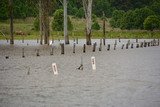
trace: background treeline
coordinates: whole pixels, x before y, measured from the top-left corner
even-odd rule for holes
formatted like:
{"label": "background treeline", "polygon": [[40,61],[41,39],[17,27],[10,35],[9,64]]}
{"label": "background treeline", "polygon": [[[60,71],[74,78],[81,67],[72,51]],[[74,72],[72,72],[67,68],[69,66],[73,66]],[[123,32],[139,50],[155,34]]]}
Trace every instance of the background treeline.
{"label": "background treeline", "polygon": [[[97,16],[98,17],[102,17],[103,14],[102,13],[104,12],[106,17],[111,18],[111,20],[109,21],[112,27],[116,28],[127,29],[145,29],[144,25],[145,27],[150,22],[146,21],[144,21],[148,19],[153,24],[153,22],[155,23],[159,23],[160,19],[160,0],[93,0],[93,7],[92,5],[93,10],[93,14]],[[28,17],[34,17],[38,16],[38,2],[34,2],[31,0],[13,0],[14,8],[14,18],[19,19],[24,19]],[[82,0],[68,0],[68,14],[73,16],[75,17],[82,18],[84,17],[84,13],[82,5]],[[0,0],[0,20],[7,20],[9,17],[9,4],[9,0]],[[51,0],[52,6],[50,13],[51,16],[53,16],[54,12],[58,9],[63,9],[62,3],[60,2],[61,0]],[[158,29],[160,25],[152,25],[154,27],[153,28],[158,26]],[[145,22],[147,23],[145,26],[144,23]],[[52,3],[52,2],[54,1],[54,3]]]}
{"label": "background treeline", "polygon": [[149,30],[158,29],[160,28],[160,2],[156,1],[147,6],[145,6],[141,8],[136,8],[132,10],[126,10],[128,11],[120,10],[114,10],[112,14],[112,17],[110,21],[111,26],[115,28],[128,29],[145,29]]}

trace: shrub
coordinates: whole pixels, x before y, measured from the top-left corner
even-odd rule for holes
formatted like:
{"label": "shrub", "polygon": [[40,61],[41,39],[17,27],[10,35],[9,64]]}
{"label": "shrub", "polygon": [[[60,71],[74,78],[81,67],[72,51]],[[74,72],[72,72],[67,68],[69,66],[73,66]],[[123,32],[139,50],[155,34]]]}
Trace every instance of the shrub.
{"label": "shrub", "polygon": [[81,8],[76,12],[75,16],[79,18],[83,18],[84,16],[84,12],[83,8]]}
{"label": "shrub", "polygon": [[155,15],[150,15],[152,16],[148,16],[145,20],[143,24],[145,29],[148,30],[154,31],[152,30],[156,29],[159,29],[160,27],[160,19]]}
{"label": "shrub", "polygon": [[[63,14],[63,10],[62,9],[58,9],[58,11],[57,9],[53,16],[54,17],[52,23],[52,29],[56,31],[63,31],[64,24],[63,23],[64,18]],[[73,30],[73,26],[69,17],[67,18],[68,20],[68,30]]]}
{"label": "shrub", "polygon": [[100,30],[100,26],[97,21],[92,24],[92,29],[96,30]]}

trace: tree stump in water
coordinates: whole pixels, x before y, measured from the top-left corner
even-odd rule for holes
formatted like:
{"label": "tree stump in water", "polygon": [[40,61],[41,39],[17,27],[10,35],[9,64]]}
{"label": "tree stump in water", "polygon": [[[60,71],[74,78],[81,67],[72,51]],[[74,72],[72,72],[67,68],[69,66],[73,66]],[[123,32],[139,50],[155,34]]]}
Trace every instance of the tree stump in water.
{"label": "tree stump in water", "polygon": [[123,44],[121,49],[125,48],[124,47],[124,44]]}
{"label": "tree stump in water", "polygon": [[107,49],[109,52],[110,48],[110,44],[108,44],[108,47]]}
{"label": "tree stump in water", "polygon": [[114,50],[116,50],[116,44],[114,44]]}
{"label": "tree stump in water", "polygon": [[36,56],[40,56],[39,51],[39,49],[37,49],[36,52]]}
{"label": "tree stump in water", "polygon": [[86,45],[84,43],[83,48],[83,53],[87,52],[86,51]]}
{"label": "tree stump in water", "polygon": [[64,54],[64,43],[60,44],[61,48],[61,54]]}
{"label": "tree stump in water", "polygon": [[96,48],[96,41],[93,45],[93,52],[95,52]]}
{"label": "tree stump in water", "polygon": [[139,48],[139,44],[138,45],[137,43],[136,48]]}
{"label": "tree stump in water", "polygon": [[75,53],[75,42],[73,45],[73,53]]}
{"label": "tree stump in water", "polygon": [[131,49],[133,49],[133,42],[131,45]]}
{"label": "tree stump in water", "polygon": [[25,58],[24,52],[24,48],[22,48],[22,58]]}

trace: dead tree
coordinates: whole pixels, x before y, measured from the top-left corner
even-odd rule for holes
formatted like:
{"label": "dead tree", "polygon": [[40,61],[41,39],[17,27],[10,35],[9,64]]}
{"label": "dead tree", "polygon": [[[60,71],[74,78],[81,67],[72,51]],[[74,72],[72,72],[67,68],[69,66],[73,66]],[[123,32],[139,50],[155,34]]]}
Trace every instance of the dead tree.
{"label": "dead tree", "polygon": [[10,40],[10,44],[14,44],[14,40],[13,31],[13,0],[9,0],[9,8],[10,22],[10,36],[11,36]]}
{"label": "dead tree", "polygon": [[83,3],[83,7],[85,15],[86,23],[86,43],[87,45],[91,45],[91,31],[92,19],[91,21],[92,13],[92,0],[82,0]]}

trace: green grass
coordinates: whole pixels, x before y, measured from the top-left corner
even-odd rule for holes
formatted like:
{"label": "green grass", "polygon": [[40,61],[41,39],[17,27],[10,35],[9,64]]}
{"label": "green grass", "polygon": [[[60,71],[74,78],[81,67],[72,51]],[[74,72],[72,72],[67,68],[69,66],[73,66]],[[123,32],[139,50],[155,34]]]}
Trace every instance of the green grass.
{"label": "green grass", "polygon": [[[113,30],[109,25],[109,23],[106,23],[106,29],[107,29],[105,37],[108,38],[143,38],[149,39],[150,38],[160,38],[160,31],[155,31],[151,33],[151,32],[144,30],[125,30],[115,29]],[[17,35],[14,34],[14,38],[20,40],[24,37],[24,39],[35,39],[40,38],[39,33],[38,31],[35,31],[33,26],[34,18],[28,18],[25,20],[14,20],[14,32],[21,31],[25,33],[26,34],[25,36]],[[85,39],[85,29],[84,31],[85,25],[85,20],[83,19],[77,19],[73,18],[71,19],[73,24],[74,30],[71,32],[70,30],[68,33],[70,39],[78,38],[83,39]],[[0,39],[6,39],[7,36],[8,40],[10,38],[9,33],[9,29],[10,29],[9,25],[9,21],[3,21],[5,22],[0,22],[0,31],[2,31],[6,36],[5,38],[1,33],[0,35]],[[92,38],[102,38],[103,36],[102,29],[102,22],[99,18],[98,20],[99,24],[100,24],[101,28],[99,31],[92,31]],[[63,32],[52,31],[51,29],[50,35],[50,39],[54,38],[55,39],[63,39]]]}

